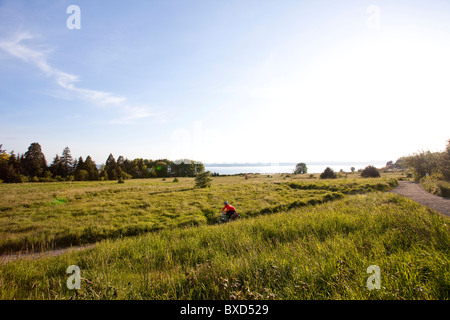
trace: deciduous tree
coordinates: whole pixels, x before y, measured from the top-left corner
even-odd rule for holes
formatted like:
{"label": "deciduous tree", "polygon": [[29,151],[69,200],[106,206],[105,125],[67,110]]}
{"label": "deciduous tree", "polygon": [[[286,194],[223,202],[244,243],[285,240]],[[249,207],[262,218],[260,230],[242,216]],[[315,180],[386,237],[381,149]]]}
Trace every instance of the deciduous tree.
{"label": "deciduous tree", "polygon": [[302,174],[307,173],[308,170],[306,164],[304,163],[298,163],[295,168],[294,173],[297,174]]}

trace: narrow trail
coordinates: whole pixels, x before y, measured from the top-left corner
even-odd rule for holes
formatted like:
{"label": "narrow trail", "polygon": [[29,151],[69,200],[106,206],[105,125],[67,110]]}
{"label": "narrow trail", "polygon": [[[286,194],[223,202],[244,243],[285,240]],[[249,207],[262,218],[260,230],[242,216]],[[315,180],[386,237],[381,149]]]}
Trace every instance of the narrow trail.
{"label": "narrow trail", "polygon": [[56,249],[47,251],[37,252],[24,252],[2,255],[0,255],[0,263],[4,263],[18,260],[19,259],[25,259],[34,260],[46,257],[51,257],[58,256],[67,252],[72,251],[76,251],[88,249],[95,247],[95,244],[88,244],[90,245],[77,246],[66,248]]}
{"label": "narrow trail", "polygon": [[450,216],[450,199],[437,196],[430,193],[423,189],[421,185],[415,182],[407,181],[399,181],[399,185],[395,188],[389,192],[398,194],[409,198],[414,201],[448,216]]}

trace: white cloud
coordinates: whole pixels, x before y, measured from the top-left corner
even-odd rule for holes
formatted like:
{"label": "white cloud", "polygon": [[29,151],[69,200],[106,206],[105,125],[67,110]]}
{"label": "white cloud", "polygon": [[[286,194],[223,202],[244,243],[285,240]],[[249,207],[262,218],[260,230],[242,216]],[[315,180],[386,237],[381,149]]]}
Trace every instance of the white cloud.
{"label": "white cloud", "polygon": [[154,115],[148,111],[148,106],[134,106],[129,103],[125,97],[122,97],[110,92],[89,89],[76,86],[76,82],[79,82],[79,76],[62,71],[50,65],[47,59],[48,51],[33,49],[23,43],[24,41],[36,38],[28,32],[23,32],[16,35],[13,39],[7,40],[0,40],[0,49],[15,57],[20,59],[37,67],[49,77],[54,79],[57,84],[62,88],[76,94],[77,98],[87,100],[97,105],[105,107],[111,106],[116,108],[123,116],[120,118],[112,120],[111,123],[122,124],[126,124],[130,123],[134,120],[145,118]]}

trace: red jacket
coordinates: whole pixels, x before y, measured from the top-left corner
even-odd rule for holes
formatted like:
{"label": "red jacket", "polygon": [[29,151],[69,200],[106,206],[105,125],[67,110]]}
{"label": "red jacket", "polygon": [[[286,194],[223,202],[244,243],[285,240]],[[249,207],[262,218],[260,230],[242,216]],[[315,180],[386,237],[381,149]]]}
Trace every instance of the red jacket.
{"label": "red jacket", "polygon": [[228,211],[235,211],[235,208],[232,206],[228,204],[226,205],[225,206],[222,210],[223,212],[226,208],[227,210]]}

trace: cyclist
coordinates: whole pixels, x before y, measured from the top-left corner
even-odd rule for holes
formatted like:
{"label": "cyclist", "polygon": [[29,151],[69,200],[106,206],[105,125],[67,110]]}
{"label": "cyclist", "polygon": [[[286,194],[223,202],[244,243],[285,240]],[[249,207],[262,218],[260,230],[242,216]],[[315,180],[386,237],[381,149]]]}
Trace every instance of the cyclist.
{"label": "cyclist", "polygon": [[230,219],[232,215],[236,212],[236,209],[232,206],[226,201],[225,200],[224,205],[225,205],[221,212],[222,214],[226,209],[226,214],[228,219]]}

